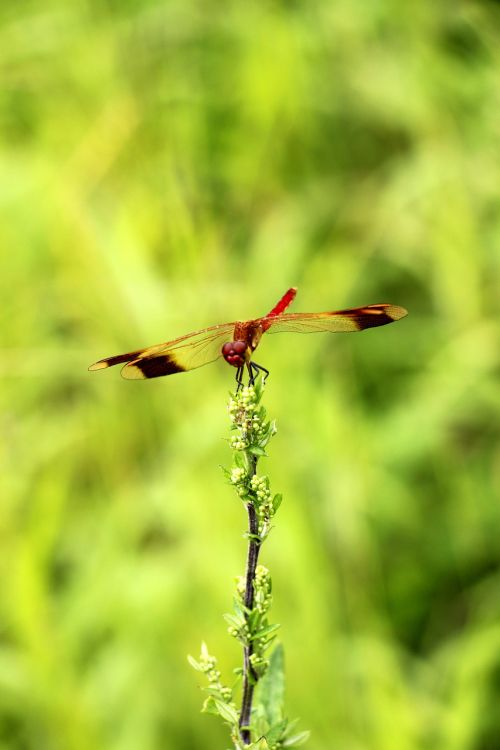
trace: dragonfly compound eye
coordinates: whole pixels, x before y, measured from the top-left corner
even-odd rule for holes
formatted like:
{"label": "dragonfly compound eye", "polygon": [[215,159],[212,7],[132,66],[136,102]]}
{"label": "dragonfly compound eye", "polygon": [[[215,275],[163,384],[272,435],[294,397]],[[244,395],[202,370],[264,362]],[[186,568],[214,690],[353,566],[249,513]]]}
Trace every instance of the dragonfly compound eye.
{"label": "dragonfly compound eye", "polygon": [[222,348],[222,353],[225,360],[234,367],[242,367],[245,363],[245,355],[247,348],[246,343],[242,341],[226,342]]}

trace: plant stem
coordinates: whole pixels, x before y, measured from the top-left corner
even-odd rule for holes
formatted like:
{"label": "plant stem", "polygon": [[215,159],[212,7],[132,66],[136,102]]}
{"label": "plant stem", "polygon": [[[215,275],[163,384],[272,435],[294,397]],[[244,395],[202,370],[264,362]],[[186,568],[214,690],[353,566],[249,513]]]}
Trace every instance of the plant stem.
{"label": "plant stem", "polygon": [[[257,514],[253,502],[248,502],[247,507],[249,526],[249,540],[246,566],[244,603],[247,610],[252,610],[254,601],[254,579],[261,545],[257,538],[259,529]],[[242,701],[239,724],[242,741],[246,745],[251,744],[251,734],[248,728],[250,722],[253,696],[254,690],[258,677],[252,668],[250,658],[253,652],[253,645],[251,641],[248,645],[244,646],[243,687]],[[256,474],[257,458],[252,455],[252,476]]]}

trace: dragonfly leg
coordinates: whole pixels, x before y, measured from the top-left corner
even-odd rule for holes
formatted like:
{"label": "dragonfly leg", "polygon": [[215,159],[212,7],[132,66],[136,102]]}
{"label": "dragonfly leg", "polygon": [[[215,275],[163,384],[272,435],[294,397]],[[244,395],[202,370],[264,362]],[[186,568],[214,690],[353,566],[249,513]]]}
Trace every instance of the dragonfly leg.
{"label": "dragonfly leg", "polygon": [[247,368],[249,376],[249,386],[253,386],[255,382],[255,377],[253,369],[253,364],[251,361],[246,363]]}
{"label": "dragonfly leg", "polygon": [[264,373],[263,378],[263,383],[265,383],[269,374],[270,374],[268,370],[262,366],[254,362],[250,362],[253,369],[254,367],[257,374],[260,370]]}
{"label": "dragonfly leg", "polygon": [[243,366],[239,367],[238,366],[235,377],[237,384],[236,394],[243,386],[243,382],[242,378],[243,374]]}

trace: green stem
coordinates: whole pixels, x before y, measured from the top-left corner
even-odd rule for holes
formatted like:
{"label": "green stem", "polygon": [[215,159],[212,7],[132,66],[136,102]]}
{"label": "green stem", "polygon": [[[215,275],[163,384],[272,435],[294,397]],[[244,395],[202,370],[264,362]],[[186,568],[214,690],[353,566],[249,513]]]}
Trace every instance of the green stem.
{"label": "green stem", "polygon": [[[253,610],[254,596],[254,585],[255,575],[261,544],[257,539],[259,529],[257,513],[254,505],[251,500],[247,505],[249,528],[249,539],[246,566],[244,604],[248,611]],[[250,658],[253,652],[253,645],[251,641],[248,645],[244,646],[243,689],[242,702],[239,721],[240,732],[242,740],[245,745],[251,744],[251,733],[249,728],[254,690],[258,677],[252,667]],[[256,474],[257,459],[252,455],[252,476]]]}

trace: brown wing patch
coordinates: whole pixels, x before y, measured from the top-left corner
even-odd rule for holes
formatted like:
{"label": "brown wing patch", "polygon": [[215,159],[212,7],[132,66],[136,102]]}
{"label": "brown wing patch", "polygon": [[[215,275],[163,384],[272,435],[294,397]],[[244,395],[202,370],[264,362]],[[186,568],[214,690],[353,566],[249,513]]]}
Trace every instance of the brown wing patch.
{"label": "brown wing patch", "polygon": [[152,357],[140,358],[125,365],[121,372],[122,376],[126,379],[147,379],[174,374],[181,372],[185,372],[185,368],[176,362],[174,354],[160,354]]}
{"label": "brown wing patch", "polygon": [[405,316],[408,312],[403,308],[386,304],[377,304],[359,308],[337,311],[334,315],[345,316],[351,320],[356,324],[359,331],[368,328],[386,325],[399,319]]}
{"label": "brown wing patch", "polygon": [[137,358],[140,354],[144,352],[144,349],[140,349],[133,352],[118,355],[103,359],[91,365],[88,369],[90,371],[94,371],[110,367],[120,363],[129,362]]}

